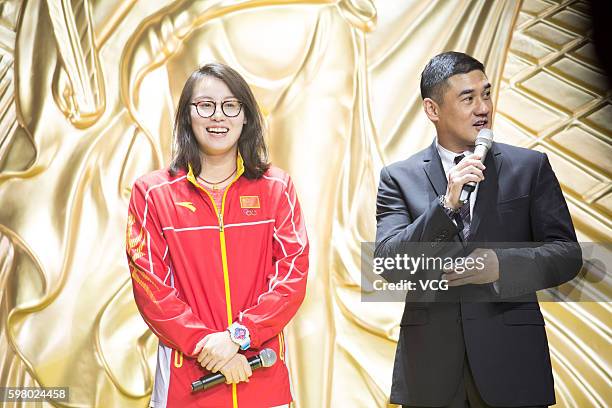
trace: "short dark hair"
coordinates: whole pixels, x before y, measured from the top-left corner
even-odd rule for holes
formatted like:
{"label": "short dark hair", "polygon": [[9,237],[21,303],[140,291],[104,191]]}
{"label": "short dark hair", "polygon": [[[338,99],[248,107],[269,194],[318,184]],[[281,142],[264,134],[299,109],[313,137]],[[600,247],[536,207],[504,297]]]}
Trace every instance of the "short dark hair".
{"label": "short dark hair", "polygon": [[432,58],[427,64],[421,74],[420,87],[422,99],[430,98],[438,103],[442,103],[444,92],[447,85],[447,79],[455,75],[468,73],[475,70],[479,70],[485,73],[484,65],[476,59],[464,53],[451,51],[439,54]]}
{"label": "short dark hair", "polygon": [[194,175],[198,176],[202,172],[200,150],[192,129],[190,111],[194,88],[200,79],[209,76],[217,78],[226,84],[234,96],[242,103],[246,120],[238,140],[238,149],[244,161],[245,177],[252,179],[260,178],[269,168],[268,153],[263,134],[263,119],[255,98],[248,84],[240,74],[229,66],[219,63],[209,63],[194,71],[187,80],[180,95],[174,123],[174,152],[169,171],[173,177],[181,169],[187,170],[189,163],[193,169]]}

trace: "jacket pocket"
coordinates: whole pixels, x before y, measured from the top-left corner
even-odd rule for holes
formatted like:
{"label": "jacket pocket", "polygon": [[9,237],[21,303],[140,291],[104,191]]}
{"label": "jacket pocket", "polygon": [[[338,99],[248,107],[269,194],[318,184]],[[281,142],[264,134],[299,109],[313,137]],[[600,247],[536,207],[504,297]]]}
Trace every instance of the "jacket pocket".
{"label": "jacket pocket", "polygon": [[533,325],[544,326],[545,322],[542,315],[540,311],[536,309],[513,309],[515,310],[510,310],[503,313],[503,318],[504,324],[509,325]]}
{"label": "jacket pocket", "polygon": [[506,211],[510,211],[516,208],[519,208],[528,205],[530,196],[529,195],[525,195],[520,197],[512,198],[507,200],[499,201],[497,207],[500,212]]}
{"label": "jacket pocket", "polygon": [[424,325],[429,322],[429,314],[428,310],[423,308],[424,309],[409,309],[405,310],[401,321],[400,326],[405,326]]}
{"label": "jacket pocket", "polygon": [[511,305],[511,307],[504,311],[526,310],[524,309],[531,310],[540,310],[539,303],[538,305],[537,299],[536,301],[514,302]]}

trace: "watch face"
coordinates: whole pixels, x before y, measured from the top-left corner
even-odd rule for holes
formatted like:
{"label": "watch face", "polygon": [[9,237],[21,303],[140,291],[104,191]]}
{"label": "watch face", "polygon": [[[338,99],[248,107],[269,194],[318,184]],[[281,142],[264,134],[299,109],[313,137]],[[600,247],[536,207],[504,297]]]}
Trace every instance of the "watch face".
{"label": "watch face", "polygon": [[246,331],[245,329],[241,327],[237,327],[234,331],[234,337],[238,340],[244,340],[246,337]]}

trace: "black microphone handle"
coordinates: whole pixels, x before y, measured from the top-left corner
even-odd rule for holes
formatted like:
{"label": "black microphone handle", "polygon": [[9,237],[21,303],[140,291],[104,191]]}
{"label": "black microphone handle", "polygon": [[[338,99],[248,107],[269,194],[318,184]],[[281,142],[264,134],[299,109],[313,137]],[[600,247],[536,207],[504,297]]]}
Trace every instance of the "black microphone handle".
{"label": "black microphone handle", "polygon": [[462,205],[469,201],[472,192],[475,190],[476,185],[475,183],[473,184],[466,184],[464,185],[460,194],[459,201]]}
{"label": "black microphone handle", "polygon": [[217,373],[205,376],[196,381],[192,382],[192,392],[209,389],[208,388],[224,382],[225,378],[219,371]]}
{"label": "black microphone handle", "polygon": [[[216,385],[223,383],[226,379],[224,375],[220,372],[215,373],[206,375],[197,380],[192,383],[192,392],[201,390],[205,390]],[[252,370],[262,367],[262,363],[261,359],[259,355],[255,355],[247,360]]]}

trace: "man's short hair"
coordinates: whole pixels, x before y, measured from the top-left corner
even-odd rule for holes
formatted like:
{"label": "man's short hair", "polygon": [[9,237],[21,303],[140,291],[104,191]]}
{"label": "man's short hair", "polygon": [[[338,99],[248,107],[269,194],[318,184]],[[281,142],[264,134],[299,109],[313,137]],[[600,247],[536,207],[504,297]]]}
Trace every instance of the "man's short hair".
{"label": "man's short hair", "polygon": [[464,53],[451,51],[439,54],[432,58],[427,64],[422,72],[420,84],[421,95],[423,99],[430,98],[440,104],[442,103],[445,90],[447,86],[447,81],[451,76],[468,73],[475,70],[479,70],[485,73],[484,65],[474,58]]}

